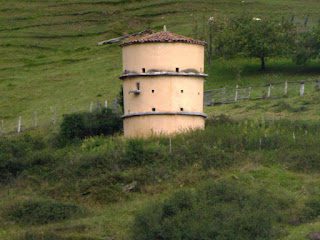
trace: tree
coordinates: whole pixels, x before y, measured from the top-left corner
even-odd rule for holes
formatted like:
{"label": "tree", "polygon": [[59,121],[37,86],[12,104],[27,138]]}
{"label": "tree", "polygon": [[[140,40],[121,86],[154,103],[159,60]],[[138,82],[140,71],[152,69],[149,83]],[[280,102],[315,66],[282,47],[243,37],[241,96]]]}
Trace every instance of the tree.
{"label": "tree", "polygon": [[267,58],[276,57],[282,56],[286,54],[288,50],[293,43],[292,30],[294,26],[289,23],[278,24],[274,23],[267,19],[254,18],[248,17],[240,17],[242,18],[235,19],[231,25],[231,29],[235,32],[234,36],[235,36],[233,45],[237,43],[239,46],[236,47],[235,50],[245,56],[256,58],[259,58],[261,62],[261,70],[265,70],[265,63]]}
{"label": "tree", "polygon": [[267,19],[262,19],[254,17],[242,16],[233,19],[221,18],[215,18],[211,17],[209,22],[208,47],[207,55],[209,59],[219,57],[228,58],[232,58],[239,56],[251,57],[260,59],[261,63],[261,70],[265,70],[265,63],[268,58],[275,57],[285,56],[292,47],[294,43],[294,39],[295,29],[294,25],[288,22],[284,22],[281,24],[273,22]]}
{"label": "tree", "polygon": [[292,56],[293,61],[297,64],[299,65],[303,65],[305,64],[312,59],[314,59],[319,58],[320,54],[320,21],[319,23],[310,30],[310,29],[304,31],[297,34],[297,37],[294,46],[294,50]]}

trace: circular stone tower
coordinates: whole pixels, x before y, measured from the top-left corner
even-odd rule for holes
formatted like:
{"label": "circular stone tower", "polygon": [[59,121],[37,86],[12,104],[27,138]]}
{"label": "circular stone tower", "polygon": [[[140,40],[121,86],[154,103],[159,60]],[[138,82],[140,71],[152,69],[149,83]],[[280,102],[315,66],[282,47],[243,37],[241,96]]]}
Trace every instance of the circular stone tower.
{"label": "circular stone tower", "polygon": [[124,122],[124,137],[147,137],[153,135],[167,135],[193,129],[204,129],[206,115],[203,112],[203,87],[204,79],[207,75],[204,72],[204,48],[206,42],[185,37],[165,31],[160,32],[135,40],[126,42],[121,45],[123,57],[123,75],[119,78],[123,80],[124,114],[122,117]]}

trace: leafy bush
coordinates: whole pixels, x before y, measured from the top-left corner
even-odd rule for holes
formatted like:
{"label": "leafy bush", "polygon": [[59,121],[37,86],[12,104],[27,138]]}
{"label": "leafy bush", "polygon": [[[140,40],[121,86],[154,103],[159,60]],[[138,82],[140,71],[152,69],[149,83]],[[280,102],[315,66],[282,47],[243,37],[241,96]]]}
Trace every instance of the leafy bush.
{"label": "leafy bush", "polygon": [[308,220],[312,220],[317,218],[320,217],[320,197],[318,194],[317,196],[313,196],[308,199],[305,204],[304,215]]}
{"label": "leafy bush", "polygon": [[85,138],[86,137],[100,135],[102,134],[107,135],[111,135],[118,132],[122,129],[122,121],[119,115],[111,112],[113,110],[103,108],[105,109],[95,111],[91,113],[87,112],[77,113],[68,114],[63,116],[63,120],[60,126],[59,139],[60,144],[64,145],[70,142]]}
{"label": "leafy bush", "polygon": [[317,147],[312,147],[310,146],[306,148],[303,148],[306,146],[302,146],[294,149],[286,149],[281,152],[279,156],[279,158],[283,163],[287,164],[290,169],[298,171],[307,172],[319,172],[320,168],[320,154]]}
{"label": "leafy bush", "polygon": [[23,135],[22,137],[14,139],[15,138],[4,138],[0,139],[0,182],[5,182],[9,180],[13,177],[17,177],[20,173],[31,166],[27,159],[28,154],[34,151],[40,150],[44,149],[46,145],[42,139],[37,137],[32,137],[28,135]]}
{"label": "leafy bush", "polygon": [[56,222],[78,216],[83,214],[83,210],[77,205],[70,203],[66,203],[50,200],[27,200],[29,201],[20,202],[13,205],[6,210],[5,209],[4,216],[5,218],[11,221],[14,221],[22,225],[35,225],[46,224],[52,222]]}
{"label": "leafy bush", "polygon": [[209,183],[199,188],[195,191],[187,190],[178,191],[167,199],[161,202],[156,202],[146,207],[137,213],[134,220],[133,231],[133,239],[137,239],[141,240],[146,239],[209,239],[274,239],[275,235],[273,225],[276,220],[275,216],[275,212],[270,199],[266,198],[263,193],[254,193],[250,192],[240,185],[233,182],[220,181]]}

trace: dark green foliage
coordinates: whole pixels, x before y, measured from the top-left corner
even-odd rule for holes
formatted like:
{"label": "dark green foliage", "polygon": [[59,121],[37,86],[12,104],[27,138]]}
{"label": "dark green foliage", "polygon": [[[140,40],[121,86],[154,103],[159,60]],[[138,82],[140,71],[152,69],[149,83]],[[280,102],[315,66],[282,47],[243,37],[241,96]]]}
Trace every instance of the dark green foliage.
{"label": "dark green foliage", "polygon": [[274,239],[274,234],[273,225],[276,221],[275,214],[271,199],[266,198],[263,193],[254,193],[250,192],[244,187],[234,182],[219,181],[209,183],[197,189],[196,191],[184,190],[177,192],[163,202],[156,202],[143,209],[136,214],[133,227],[133,239],[203,239]]}
{"label": "dark green foliage", "polygon": [[122,130],[122,120],[118,114],[112,113],[112,109],[107,109],[103,108],[105,109],[95,111],[92,113],[87,112],[68,114],[63,116],[63,121],[60,126],[59,139],[61,145],[65,145],[66,143],[83,139],[86,137],[100,135],[111,135]]}
{"label": "dark green foliage", "polygon": [[320,156],[319,150],[317,147],[313,147],[307,146],[307,148],[301,148],[298,147],[294,149],[287,149],[282,151],[279,156],[279,159],[286,164],[289,168],[290,169],[298,171],[311,173],[312,172],[319,172],[320,170],[320,160],[319,162]]}
{"label": "dark green foliage", "polygon": [[304,215],[306,219],[311,220],[315,219],[319,217],[320,217],[320,195],[315,195],[317,196],[312,196],[307,200],[305,204]]}
{"label": "dark green foliage", "polygon": [[4,138],[0,139],[0,182],[5,182],[9,180],[13,177],[17,177],[22,171],[30,167],[30,162],[28,162],[26,158],[30,152],[35,151],[42,150],[46,145],[43,140],[37,137],[32,137],[28,135],[25,135],[21,137],[14,139],[8,138],[10,139]]}
{"label": "dark green foliage", "polygon": [[301,33],[296,36],[296,39],[293,53],[289,55],[291,55],[294,62],[299,65],[303,65],[313,59],[319,58],[320,52],[320,43],[319,39],[320,35],[320,22],[318,22],[318,24],[311,29],[309,29],[305,31],[301,31]]}
{"label": "dark green foliage", "polygon": [[84,237],[77,237],[69,236],[67,237],[59,235],[53,232],[40,232],[42,233],[38,232],[40,231],[34,232],[27,231],[22,237],[17,238],[17,240],[95,240],[98,238]]}
{"label": "dark green foliage", "polygon": [[72,203],[66,203],[50,200],[27,200],[29,201],[20,202],[13,205],[5,211],[4,215],[8,220],[17,222],[22,225],[40,225],[64,220],[69,219],[73,217],[79,216],[83,214],[83,210],[79,206]]}

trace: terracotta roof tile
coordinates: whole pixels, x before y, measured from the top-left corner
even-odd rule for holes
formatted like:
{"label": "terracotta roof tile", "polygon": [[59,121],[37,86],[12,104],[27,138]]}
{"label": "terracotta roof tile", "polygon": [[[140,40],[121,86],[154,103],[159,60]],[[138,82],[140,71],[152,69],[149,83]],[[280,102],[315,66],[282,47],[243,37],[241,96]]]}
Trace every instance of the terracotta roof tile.
{"label": "terracotta roof tile", "polygon": [[206,45],[207,43],[203,41],[186,37],[176,34],[165,31],[161,32],[158,32],[141,38],[122,43],[120,46],[122,47],[127,45],[136,44],[147,43],[166,42],[170,43],[175,42],[180,42],[189,43],[193,44]]}

